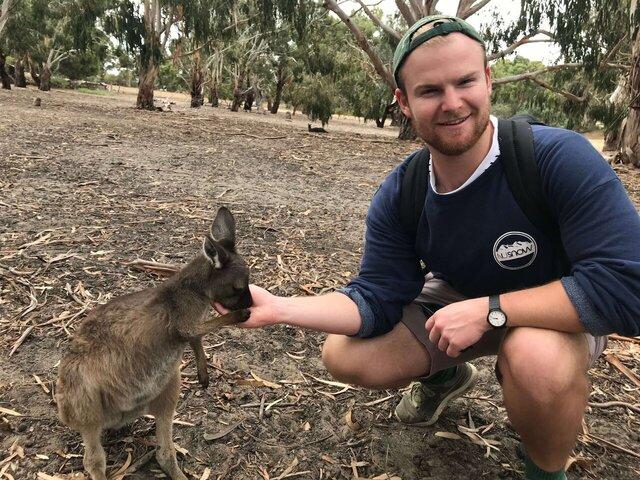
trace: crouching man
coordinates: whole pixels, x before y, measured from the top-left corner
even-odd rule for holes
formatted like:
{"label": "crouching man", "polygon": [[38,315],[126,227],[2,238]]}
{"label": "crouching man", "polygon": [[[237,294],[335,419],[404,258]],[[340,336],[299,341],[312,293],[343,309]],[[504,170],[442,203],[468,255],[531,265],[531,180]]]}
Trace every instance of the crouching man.
{"label": "crouching man", "polygon": [[[497,355],[496,369],[509,419],[521,437],[527,479],[565,479],[563,467],[575,444],[589,393],[587,372],[604,349],[608,332],[640,336],[640,219],[617,176],[582,136],[563,129],[534,125],[532,145],[542,191],[558,233],[552,236],[531,221],[517,202],[505,172],[504,152],[499,151],[504,133],[490,113],[491,78],[482,37],[467,23],[455,17],[436,16],[421,19],[402,38],[394,56],[397,102],[429,149],[428,182],[425,201],[413,233],[402,221],[401,192],[411,155],[386,178],[372,200],[366,221],[365,248],[359,275],[340,291],[312,298],[282,298],[252,285],[253,307],[245,328],[285,323],[330,333],[323,348],[323,364],[336,379],[373,389],[399,388],[416,381],[394,411],[404,424],[434,424],[448,403],[474,386],[476,370],[468,361],[482,356]],[[420,261],[432,272],[424,276]]]}

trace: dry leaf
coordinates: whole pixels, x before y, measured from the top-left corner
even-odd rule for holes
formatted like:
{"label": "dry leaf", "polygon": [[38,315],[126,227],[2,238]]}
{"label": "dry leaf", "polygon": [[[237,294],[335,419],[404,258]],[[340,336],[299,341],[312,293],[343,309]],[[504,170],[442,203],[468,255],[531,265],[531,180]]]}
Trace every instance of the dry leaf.
{"label": "dry leaf", "polygon": [[434,434],[435,436],[449,439],[458,440],[462,440],[462,437],[454,433],[443,431],[439,431]]}
{"label": "dry leaf", "polygon": [[211,434],[205,433],[204,436],[204,440],[209,441],[217,440],[218,439],[222,438],[231,432],[240,425],[241,422],[237,422],[223,429],[218,432]]}
{"label": "dry leaf", "polygon": [[16,411],[2,407],[0,407],[0,414],[3,414],[15,416],[22,416],[22,414],[21,414]]}
{"label": "dry leaf", "polygon": [[361,429],[361,425],[353,419],[353,413],[351,409],[349,409],[345,415],[345,420],[349,428],[353,431],[357,431]]}
{"label": "dry leaf", "polygon": [[176,451],[182,454],[183,456],[187,456],[189,453],[189,451],[175,443],[174,442],[174,447]]}
{"label": "dry leaf", "polygon": [[208,480],[209,477],[211,473],[211,469],[208,467],[206,467],[204,471],[199,480]]}
{"label": "dry leaf", "polygon": [[276,383],[263,379],[252,372],[250,372],[251,376],[258,382],[263,386],[275,389],[279,389],[283,387],[282,386]]}
{"label": "dry leaf", "polygon": [[124,474],[131,464],[132,458],[130,450],[128,451],[127,452],[127,458],[124,463],[117,471],[110,475],[110,480],[121,480],[123,479],[125,475]]}

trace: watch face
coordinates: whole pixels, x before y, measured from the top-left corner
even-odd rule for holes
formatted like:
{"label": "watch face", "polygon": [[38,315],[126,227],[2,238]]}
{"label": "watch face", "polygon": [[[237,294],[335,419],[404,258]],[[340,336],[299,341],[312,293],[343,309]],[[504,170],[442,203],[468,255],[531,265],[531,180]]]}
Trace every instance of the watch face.
{"label": "watch face", "polygon": [[497,310],[492,310],[488,315],[488,320],[490,324],[494,327],[503,327],[506,323],[506,316],[503,311]]}

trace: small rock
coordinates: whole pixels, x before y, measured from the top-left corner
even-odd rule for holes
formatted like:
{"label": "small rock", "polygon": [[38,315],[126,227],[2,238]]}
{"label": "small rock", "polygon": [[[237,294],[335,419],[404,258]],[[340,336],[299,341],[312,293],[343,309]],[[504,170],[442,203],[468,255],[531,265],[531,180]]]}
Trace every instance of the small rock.
{"label": "small rock", "polygon": [[36,107],[40,107],[41,105],[41,99],[40,97],[36,97],[34,100],[33,105]]}

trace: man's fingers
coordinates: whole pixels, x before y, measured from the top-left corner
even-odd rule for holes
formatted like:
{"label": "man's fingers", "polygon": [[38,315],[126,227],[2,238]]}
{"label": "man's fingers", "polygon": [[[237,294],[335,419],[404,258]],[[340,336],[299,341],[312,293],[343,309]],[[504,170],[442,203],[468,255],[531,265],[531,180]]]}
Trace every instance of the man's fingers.
{"label": "man's fingers", "polygon": [[454,358],[459,356],[460,353],[457,348],[455,348],[451,345],[450,344],[446,350],[447,357],[448,356]]}
{"label": "man's fingers", "polygon": [[434,325],[434,322],[433,317],[429,317],[426,322],[425,325],[425,329],[429,332],[431,331]]}
{"label": "man's fingers", "polygon": [[438,343],[438,347],[441,351],[446,352],[449,346],[449,342],[443,337],[441,337]]}

